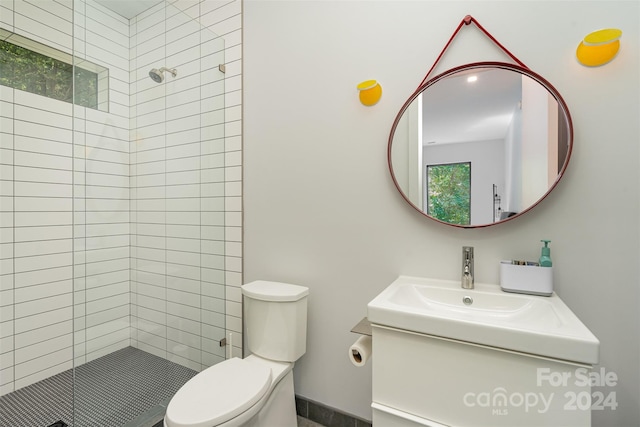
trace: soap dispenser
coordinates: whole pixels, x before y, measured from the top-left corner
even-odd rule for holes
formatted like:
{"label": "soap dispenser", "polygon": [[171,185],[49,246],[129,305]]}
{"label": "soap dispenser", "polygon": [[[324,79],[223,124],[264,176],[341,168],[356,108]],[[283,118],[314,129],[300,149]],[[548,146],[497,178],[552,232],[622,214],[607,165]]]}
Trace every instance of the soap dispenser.
{"label": "soap dispenser", "polygon": [[542,267],[552,267],[552,261],[550,255],[550,249],[547,245],[552,241],[548,240],[542,240],[540,241],[544,243],[544,245],[541,249],[541,255],[539,259],[539,265]]}

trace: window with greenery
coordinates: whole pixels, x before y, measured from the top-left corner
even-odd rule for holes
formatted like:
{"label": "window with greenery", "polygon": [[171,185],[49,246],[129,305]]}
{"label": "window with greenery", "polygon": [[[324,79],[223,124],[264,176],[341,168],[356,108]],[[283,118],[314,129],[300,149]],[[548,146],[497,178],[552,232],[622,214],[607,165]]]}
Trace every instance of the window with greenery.
{"label": "window with greenery", "polygon": [[[52,54],[41,53],[14,43],[4,40],[0,40],[0,84],[6,86],[63,101],[73,102],[78,105],[99,110],[99,76],[100,70],[93,71],[72,65],[71,56],[47,47],[38,49]],[[66,62],[52,56],[62,57],[68,56],[70,60]],[[29,40],[16,35],[12,35],[15,40]],[[38,43],[30,40],[27,44],[31,47]],[[93,68],[106,69],[94,65]]]}
{"label": "window with greenery", "polygon": [[428,196],[427,213],[431,216],[444,222],[461,225],[466,225],[470,224],[471,190],[471,162],[459,163],[437,165],[428,165],[426,173],[427,175],[427,190]]}

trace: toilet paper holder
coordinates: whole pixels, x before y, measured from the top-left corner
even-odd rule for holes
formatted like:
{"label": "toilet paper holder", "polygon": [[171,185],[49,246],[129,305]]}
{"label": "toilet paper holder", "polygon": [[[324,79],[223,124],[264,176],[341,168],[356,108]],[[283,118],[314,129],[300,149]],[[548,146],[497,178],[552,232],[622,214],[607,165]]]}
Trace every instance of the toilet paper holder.
{"label": "toilet paper holder", "polygon": [[371,336],[372,334],[372,330],[371,323],[369,322],[367,317],[365,317],[357,323],[351,330],[352,333],[356,333],[358,334]]}
{"label": "toilet paper holder", "polygon": [[357,325],[352,328],[351,332],[362,335],[349,347],[349,358],[353,365],[357,367],[363,367],[371,356],[372,352],[372,329],[371,324],[365,316]]}

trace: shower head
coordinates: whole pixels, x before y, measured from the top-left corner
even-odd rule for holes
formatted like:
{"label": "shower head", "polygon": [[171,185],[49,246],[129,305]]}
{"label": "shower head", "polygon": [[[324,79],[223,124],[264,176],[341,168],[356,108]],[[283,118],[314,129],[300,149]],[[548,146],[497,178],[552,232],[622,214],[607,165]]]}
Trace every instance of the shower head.
{"label": "shower head", "polygon": [[160,70],[156,69],[155,68],[149,71],[149,75],[156,83],[160,83],[163,82],[164,78],[164,71],[168,71],[174,77],[176,77],[177,73],[177,69],[169,69],[165,67],[163,67],[159,69]]}
{"label": "shower head", "polygon": [[153,69],[149,71],[149,75],[156,83],[160,83],[162,82],[164,78],[163,73],[156,69]]}

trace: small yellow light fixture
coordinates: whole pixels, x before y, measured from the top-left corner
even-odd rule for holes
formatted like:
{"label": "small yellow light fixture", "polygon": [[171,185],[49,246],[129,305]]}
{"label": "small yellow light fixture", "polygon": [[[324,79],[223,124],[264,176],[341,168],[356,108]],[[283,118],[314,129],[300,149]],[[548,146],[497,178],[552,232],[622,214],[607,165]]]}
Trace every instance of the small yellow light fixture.
{"label": "small yellow light fixture", "polygon": [[379,83],[375,80],[367,80],[358,84],[357,88],[359,92],[359,98],[361,103],[366,106],[372,106],[376,104],[380,99],[382,94],[382,89]]}
{"label": "small yellow light fixture", "polygon": [[578,46],[576,52],[576,56],[579,62],[583,65],[591,67],[601,66],[613,60],[619,50],[622,31],[618,29],[603,29],[591,33],[584,37]]}

